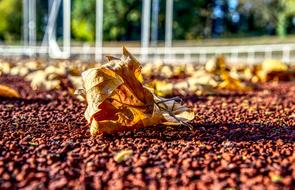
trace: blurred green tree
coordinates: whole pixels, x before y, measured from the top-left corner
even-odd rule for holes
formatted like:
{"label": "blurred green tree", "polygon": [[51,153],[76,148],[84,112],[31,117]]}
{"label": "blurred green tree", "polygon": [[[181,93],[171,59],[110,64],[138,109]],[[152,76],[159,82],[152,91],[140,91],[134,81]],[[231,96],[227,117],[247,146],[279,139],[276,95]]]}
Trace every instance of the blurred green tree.
{"label": "blurred green tree", "polygon": [[[248,12],[245,14],[251,15],[254,19],[250,21],[253,22],[254,26],[254,31],[265,29],[267,30],[268,27],[273,27],[275,30],[276,35],[283,37],[287,34],[287,26],[288,28],[287,18],[291,16],[295,16],[295,1],[293,0],[269,0],[257,1],[241,0],[240,2],[242,8],[242,9],[239,10],[243,13]],[[244,8],[248,6],[246,5],[250,5],[250,9]]]}
{"label": "blurred green tree", "polygon": [[[104,40],[140,40],[140,30],[141,8],[141,2],[137,0],[126,0],[122,1],[114,0],[108,0],[104,2],[104,16],[103,20],[104,36]],[[78,0],[73,0],[72,27],[72,32],[75,39],[84,41],[93,42],[95,39],[95,0],[82,1]]]}
{"label": "blurred green tree", "polygon": [[287,22],[287,18],[292,16],[293,18],[295,15],[295,1],[293,0],[281,0],[280,2],[282,7],[281,11],[278,13],[277,26],[277,33],[278,35],[283,37],[286,36],[287,32],[287,26],[288,28]]}
{"label": "blurred green tree", "polygon": [[20,0],[0,0],[0,40],[8,42],[19,41],[21,38],[22,16],[22,1]]}
{"label": "blurred green tree", "polygon": [[200,38],[207,38],[211,36],[212,22],[211,15],[212,17],[212,11],[213,1],[211,0],[203,1],[205,0],[185,0],[187,1],[179,0],[174,0],[174,12],[173,31],[173,35],[174,39],[185,40],[192,40]]}
{"label": "blurred green tree", "polygon": [[95,0],[79,1],[81,0],[75,0],[71,2],[73,2],[72,9],[72,37],[77,40],[91,42],[89,41],[94,41],[95,33]]}

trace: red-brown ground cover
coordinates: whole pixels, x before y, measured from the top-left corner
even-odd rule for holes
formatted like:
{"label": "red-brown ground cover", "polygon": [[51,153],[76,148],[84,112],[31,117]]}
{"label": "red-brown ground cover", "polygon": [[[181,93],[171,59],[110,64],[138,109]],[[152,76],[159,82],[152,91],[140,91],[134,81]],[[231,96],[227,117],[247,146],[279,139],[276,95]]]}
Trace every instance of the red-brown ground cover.
{"label": "red-brown ground cover", "polygon": [[[86,106],[65,90],[46,91],[32,91],[29,84],[19,77],[1,76],[0,83],[8,84],[17,89],[24,98],[15,100],[0,97],[0,189],[16,189],[20,188],[37,189],[41,188],[56,189],[110,188],[114,189],[129,188],[136,188],[165,189],[169,187],[176,189],[182,187],[188,189],[294,189],[295,177],[295,82],[270,83],[259,85],[257,89],[244,93],[222,92],[215,95],[205,96],[190,96],[182,97],[187,106],[193,107],[196,117],[192,123],[193,129],[183,126],[172,127],[160,126],[110,135],[102,135],[95,137],[91,137],[83,115]],[[114,160],[114,155],[124,149],[133,150],[132,156],[125,161],[118,163]]]}

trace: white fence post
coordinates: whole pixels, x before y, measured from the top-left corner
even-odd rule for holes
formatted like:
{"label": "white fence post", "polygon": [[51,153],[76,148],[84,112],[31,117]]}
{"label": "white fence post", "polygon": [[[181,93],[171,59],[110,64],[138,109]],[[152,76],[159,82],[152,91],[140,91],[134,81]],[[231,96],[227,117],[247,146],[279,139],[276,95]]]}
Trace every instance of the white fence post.
{"label": "white fence post", "polygon": [[98,61],[102,61],[103,49],[102,50],[103,42],[103,0],[96,0],[96,35],[95,52],[95,60]]}
{"label": "white fence post", "polygon": [[165,60],[170,60],[171,58],[170,49],[172,46],[172,36],[173,18],[173,0],[166,0],[166,8],[165,25]]}
{"label": "white fence post", "polygon": [[247,61],[249,63],[254,63],[255,61],[255,51],[251,48],[249,48],[248,52],[247,56],[248,54]]}
{"label": "white fence post", "polygon": [[70,57],[70,53],[71,39],[71,0],[63,0],[63,34],[63,49],[65,56],[66,57]]}
{"label": "white fence post", "polygon": [[142,17],[141,34],[141,60],[144,62],[148,61],[147,60],[147,56],[149,55],[148,50],[150,49],[148,49],[150,38],[150,14],[151,4],[151,0],[143,0],[142,13]]}
{"label": "white fence post", "polygon": [[28,30],[29,26],[28,28],[29,23],[28,4],[29,4],[28,0],[23,0],[23,38],[24,46],[27,46],[29,43],[29,34]]}
{"label": "white fence post", "polygon": [[290,62],[290,48],[287,46],[286,45],[283,49],[283,57],[282,58],[285,63],[289,64]]}
{"label": "white fence post", "polygon": [[35,53],[34,48],[33,48],[36,44],[36,0],[30,0],[29,3],[29,26],[28,24],[29,28],[29,42],[31,53],[33,56]]}
{"label": "white fence post", "polygon": [[36,0],[23,0],[23,37],[24,47],[25,45],[30,56],[35,54],[36,39]]}
{"label": "white fence post", "polygon": [[265,52],[265,56],[264,59],[271,59],[272,57],[272,52],[271,48],[267,47],[269,48],[266,48],[264,54]]}

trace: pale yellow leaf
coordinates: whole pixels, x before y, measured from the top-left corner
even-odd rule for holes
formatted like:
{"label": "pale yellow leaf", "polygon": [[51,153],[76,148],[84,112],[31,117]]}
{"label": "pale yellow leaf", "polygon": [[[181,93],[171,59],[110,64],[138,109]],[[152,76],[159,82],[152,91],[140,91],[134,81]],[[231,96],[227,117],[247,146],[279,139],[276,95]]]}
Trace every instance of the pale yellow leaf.
{"label": "pale yellow leaf", "polygon": [[275,60],[264,60],[262,64],[262,68],[263,72],[267,73],[274,72],[282,72],[287,70],[288,69],[287,65],[282,62],[283,61]]}
{"label": "pale yellow leaf", "polygon": [[132,150],[122,150],[117,153],[116,154],[114,157],[114,160],[119,163],[120,163],[127,160],[128,159],[132,156],[133,152]]}
{"label": "pale yellow leaf", "polygon": [[270,80],[270,77],[268,77],[274,73],[274,77],[273,75],[272,78],[276,78],[276,75],[277,77],[279,73],[283,73],[287,71],[288,70],[288,66],[281,61],[277,60],[265,60],[262,64],[257,66],[256,76],[257,77],[252,80],[255,81],[260,81],[265,82]]}
{"label": "pale yellow leaf", "polygon": [[221,55],[219,56],[214,57],[207,62],[205,66],[205,70],[210,73],[218,73],[223,70],[225,69],[226,65],[226,61],[224,56]]}
{"label": "pale yellow leaf", "polygon": [[251,89],[252,88],[246,85],[238,79],[234,78],[229,75],[229,73],[225,72],[223,73],[222,73],[221,77],[223,81],[218,84],[218,88],[221,89],[236,91],[246,91]]}

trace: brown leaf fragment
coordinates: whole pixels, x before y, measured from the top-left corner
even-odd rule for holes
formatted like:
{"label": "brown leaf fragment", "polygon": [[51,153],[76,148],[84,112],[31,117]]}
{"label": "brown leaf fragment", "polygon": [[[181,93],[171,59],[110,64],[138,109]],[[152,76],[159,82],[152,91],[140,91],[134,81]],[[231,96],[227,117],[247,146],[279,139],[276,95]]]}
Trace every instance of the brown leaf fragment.
{"label": "brown leaf fragment", "polygon": [[20,94],[14,89],[5,85],[1,85],[0,83],[0,97],[16,98],[20,98]]}

